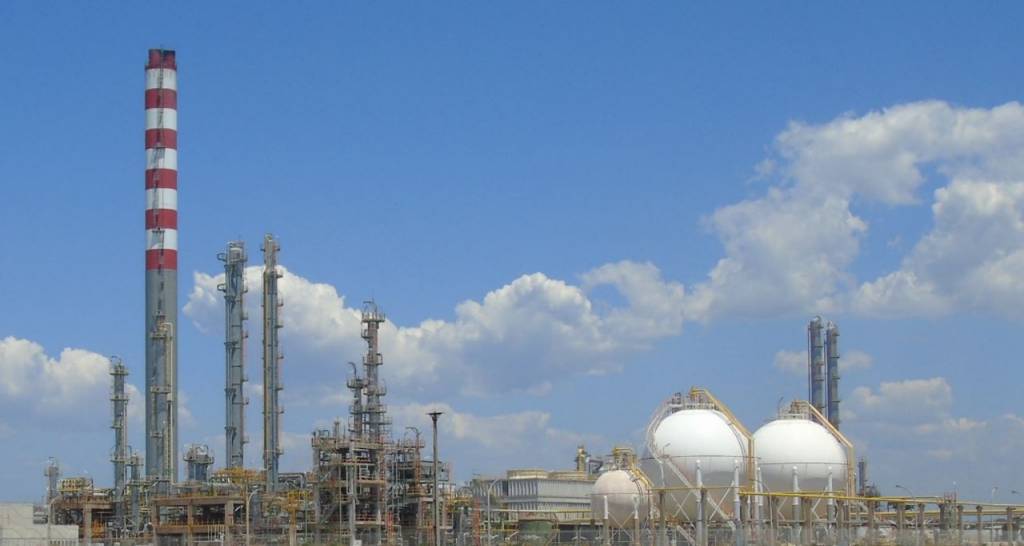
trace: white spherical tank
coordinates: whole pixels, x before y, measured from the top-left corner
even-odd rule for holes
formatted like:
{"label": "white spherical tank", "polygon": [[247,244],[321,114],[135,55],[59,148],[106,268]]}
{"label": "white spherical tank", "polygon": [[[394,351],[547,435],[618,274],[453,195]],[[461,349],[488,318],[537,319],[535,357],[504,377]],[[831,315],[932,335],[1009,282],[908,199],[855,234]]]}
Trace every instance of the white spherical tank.
{"label": "white spherical tank", "polygon": [[755,452],[757,456],[765,489],[771,492],[790,492],[794,490],[794,468],[796,476],[796,488],[801,491],[827,492],[831,475],[831,490],[841,492],[845,490],[847,466],[847,453],[843,445],[824,426],[805,418],[782,418],[767,423],[753,434]]}
{"label": "white spherical tank", "polygon": [[[633,525],[635,511],[639,513],[641,523],[645,522],[649,513],[649,489],[642,479],[638,478],[628,471],[619,469],[608,471],[601,474],[593,486],[591,498],[592,517],[597,522],[603,521],[605,517],[606,507],[609,524],[614,527],[628,527]],[[639,507],[634,506],[639,500]]]}
{"label": "white spherical tank", "polygon": [[647,451],[642,463],[642,469],[656,487],[675,488],[666,494],[666,515],[694,521],[698,515],[699,486],[706,488],[709,502],[715,508],[707,514],[709,519],[724,519],[731,516],[732,502],[723,502],[732,490],[737,473],[742,487],[747,473],[747,439],[723,412],[707,408],[684,408],[665,417],[655,427],[648,440]]}

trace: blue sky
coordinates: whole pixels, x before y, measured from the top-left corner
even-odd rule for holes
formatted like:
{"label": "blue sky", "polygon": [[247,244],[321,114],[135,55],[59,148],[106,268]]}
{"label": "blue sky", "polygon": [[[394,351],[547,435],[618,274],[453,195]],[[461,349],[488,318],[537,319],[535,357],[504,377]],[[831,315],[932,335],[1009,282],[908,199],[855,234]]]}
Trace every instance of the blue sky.
{"label": "blue sky", "polygon": [[[706,5],[585,3],[260,5],[183,3],[173,8],[10,2],[0,5],[0,66],[7,82],[0,89],[1,256],[0,372],[0,483],[10,499],[39,496],[45,457],[58,456],[68,472],[110,481],[107,381],[97,355],[122,355],[139,385],[143,358],[143,67],[148,47],[176,48],[180,75],[180,303],[194,306],[180,317],[181,384],[192,419],[183,421],[181,440],[206,442],[222,453],[223,350],[217,302],[206,297],[226,240],[245,238],[255,266],[263,232],[279,235],[292,294],[285,293],[287,308],[308,311],[305,322],[285,316],[285,468],[299,471],[308,465],[305,434],[345,411],[335,395],[360,349],[350,310],[366,297],[376,297],[396,326],[383,346],[397,428],[418,423],[425,406],[441,404],[458,415],[442,432],[459,477],[515,466],[567,467],[579,440],[599,453],[618,443],[635,443],[658,401],[693,384],[709,387],[753,429],[774,413],[778,398],[804,394],[803,376],[785,371],[786,352],[803,348],[805,320],[819,312],[841,324],[843,350],[862,354],[842,383],[849,431],[884,491],[896,483],[935,493],[958,486],[975,496],[1024,487],[1024,477],[1010,454],[1024,443],[1016,344],[1024,287],[1019,287],[1024,136],[1017,6],[881,2]],[[259,383],[256,345],[250,346],[250,380]],[[135,419],[132,444],[142,447],[141,421]],[[258,426],[257,395],[248,422]]]}

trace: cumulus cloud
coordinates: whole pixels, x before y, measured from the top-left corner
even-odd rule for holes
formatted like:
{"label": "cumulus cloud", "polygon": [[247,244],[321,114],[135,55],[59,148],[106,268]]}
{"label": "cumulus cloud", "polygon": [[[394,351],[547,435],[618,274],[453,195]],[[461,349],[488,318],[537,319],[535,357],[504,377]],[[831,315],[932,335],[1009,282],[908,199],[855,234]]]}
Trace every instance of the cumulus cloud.
{"label": "cumulus cloud", "polygon": [[849,419],[850,428],[858,435],[872,438],[872,453],[885,453],[896,459],[923,455],[940,462],[961,463],[976,463],[984,459],[995,466],[1008,462],[991,451],[991,445],[1018,438],[1024,444],[1024,428],[1014,434],[1012,418],[980,419],[955,415],[953,389],[945,377],[882,382],[877,388],[859,387],[853,391],[848,402],[855,418]]}
{"label": "cumulus cloud", "polygon": [[932,207],[935,225],[915,246],[902,263],[900,269],[861,286],[856,295],[855,306],[866,314],[940,315],[956,309],[990,311],[1007,316],[1017,317],[1021,316],[1020,305],[1024,300],[1024,281],[1019,273],[1024,270],[1024,183],[963,180],[954,180],[951,184],[935,191],[935,201]]}
{"label": "cumulus cloud", "polygon": [[[771,156],[758,165],[759,176],[775,180],[765,193],[718,209],[705,220],[708,229],[720,239],[726,253],[686,298],[687,316],[704,321],[724,317],[833,312],[851,309],[866,315],[903,316],[936,316],[962,308],[1018,316],[1024,302],[1024,282],[1017,273],[1024,267],[1024,188],[1024,107],[1014,101],[991,109],[957,107],[939,100],[898,105],[859,116],[847,114],[823,124],[793,122],[776,137]],[[870,226],[853,210],[862,204],[877,203],[889,208],[919,205],[921,187],[935,178],[939,183],[932,208],[935,227],[917,242],[898,269],[861,283],[849,273]]]}
{"label": "cumulus cloud", "polygon": [[858,387],[852,391],[852,403],[859,416],[881,417],[886,419],[897,418],[926,418],[947,415],[952,406],[953,399],[951,387],[945,378],[940,377],[925,379],[914,379],[881,383],[877,390],[866,387]]}
{"label": "cumulus cloud", "polygon": [[494,471],[512,466],[521,467],[525,466],[563,468],[578,445],[584,444],[594,449],[602,449],[607,442],[600,435],[582,434],[554,426],[552,417],[548,412],[532,410],[488,415],[481,415],[456,409],[445,402],[400,404],[391,406],[397,430],[399,426],[415,426],[427,435],[431,425],[427,412],[436,410],[444,413],[438,420],[439,433],[443,439],[446,452],[459,454],[459,460],[474,459],[487,461],[485,466],[474,470]]}
{"label": "cumulus cloud", "polygon": [[[81,412],[83,408],[105,407],[110,382],[108,357],[82,349],[66,348],[55,358],[48,355],[40,344],[29,340],[9,336],[0,340],[0,402],[16,404],[37,414],[73,416]],[[128,387],[130,393],[138,394],[138,390],[133,387]]]}
{"label": "cumulus cloud", "polygon": [[[523,275],[485,295],[481,300],[467,300],[456,305],[451,320],[432,319],[401,327],[390,319],[382,326],[381,340],[388,376],[394,382],[423,391],[454,386],[463,394],[480,394],[504,389],[539,394],[549,391],[553,380],[575,374],[602,374],[621,369],[627,352],[643,348],[658,339],[676,334],[682,329],[684,289],[681,284],[665,281],[654,265],[624,261],[605,265],[583,274],[580,286],[539,273]],[[366,347],[360,336],[360,306],[353,305],[331,285],[311,281],[283,267],[279,290],[285,303],[282,314],[285,327],[281,333],[286,352],[300,357],[292,359],[307,367],[329,367],[337,373],[347,359],[355,360]],[[196,272],[194,286],[184,310],[201,331],[213,333],[222,323],[223,303],[216,286],[224,282],[224,276]],[[253,266],[246,269],[249,309],[253,309],[261,284],[261,267]],[[606,286],[616,290],[626,302],[622,307],[593,301],[591,291]],[[439,381],[442,370],[447,380]]]}

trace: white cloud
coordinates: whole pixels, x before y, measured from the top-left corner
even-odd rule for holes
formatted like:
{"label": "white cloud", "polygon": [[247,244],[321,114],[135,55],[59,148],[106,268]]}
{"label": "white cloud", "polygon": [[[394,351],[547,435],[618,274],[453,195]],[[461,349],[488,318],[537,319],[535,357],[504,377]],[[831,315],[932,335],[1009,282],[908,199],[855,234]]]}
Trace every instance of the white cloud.
{"label": "white cloud", "polygon": [[870,354],[857,350],[852,350],[841,353],[840,364],[840,372],[845,373],[853,371],[864,370],[870,369],[873,365],[874,359]]}
{"label": "white cloud", "polygon": [[798,187],[770,189],[767,195],[718,209],[706,223],[722,241],[726,254],[709,273],[708,280],[695,286],[687,306],[687,315],[702,320],[740,316],[767,316],[781,313],[828,313],[839,309],[841,302],[837,296],[854,281],[845,270],[858,254],[861,236],[867,229],[866,223],[850,212],[848,200],[840,196],[809,193]]}
{"label": "white cloud", "polygon": [[0,341],[0,402],[16,403],[37,413],[60,415],[74,415],[107,399],[110,382],[108,357],[82,349],[65,348],[56,359],[47,355],[42,346],[32,341],[8,336]]}
{"label": "white cloud", "polygon": [[[934,316],[965,308],[1019,317],[1024,304],[1024,283],[1018,273],[1024,266],[1024,109],[1016,101],[993,108],[960,108],[938,100],[899,105],[860,116],[844,115],[824,124],[792,123],[777,136],[772,156],[758,164],[761,177],[777,176],[777,182],[763,194],[717,209],[705,223],[724,245],[725,254],[709,272],[707,280],[693,287],[686,301],[687,317],[702,320],[736,317],[835,312],[850,309],[869,316]],[[889,207],[916,206],[921,199],[917,192],[932,176],[941,182],[933,203],[934,229],[917,242],[898,269],[861,284],[850,274],[869,224],[851,208],[872,201]]]}
{"label": "white cloud", "polygon": [[[606,373],[622,368],[627,352],[644,348],[659,338],[677,334],[683,323],[683,286],[663,280],[656,266],[625,261],[606,265],[583,274],[581,287],[537,273],[521,276],[484,296],[480,301],[468,300],[456,305],[453,320],[426,320],[414,326],[399,326],[390,320],[383,325],[381,339],[388,377],[394,382],[423,391],[456,388],[459,392],[473,394],[512,390],[541,394],[549,391],[554,380],[576,374]],[[283,267],[279,288],[284,301],[282,341],[286,355],[297,353],[302,366],[328,368],[337,374],[346,359],[356,360],[366,347],[360,336],[360,309],[351,305],[332,285],[312,282]],[[216,288],[225,277],[195,272],[195,284],[184,311],[202,332],[214,333],[222,322],[222,300]],[[625,306],[609,306],[591,299],[589,292],[603,286],[611,286],[626,300]],[[260,266],[251,266],[245,271],[250,291],[247,306],[256,314],[255,299],[261,288]]]}
{"label": "white cloud", "polygon": [[954,180],[950,185],[936,190],[933,208],[935,227],[916,244],[899,269],[861,287],[855,299],[856,308],[865,314],[942,315],[955,309],[990,311],[1003,315],[1017,317],[1021,316],[1020,306],[1024,301],[1024,281],[1019,273],[1024,270],[1024,183]]}
{"label": "white cloud", "polygon": [[807,353],[802,351],[796,351],[780,350],[775,354],[774,361],[774,365],[777,370],[786,373],[800,375],[807,375],[808,369],[808,360]]}
{"label": "white cloud", "polygon": [[537,411],[528,411],[487,416],[480,416],[469,413],[456,411],[450,405],[443,403],[424,404],[412,403],[391,407],[392,415],[396,422],[404,424],[415,425],[424,430],[430,429],[431,423],[427,413],[433,411],[440,411],[444,413],[439,419],[439,431],[458,440],[468,440],[492,449],[504,449],[521,446],[528,437],[543,434],[548,430],[551,417],[549,413]]}
{"label": "white cloud", "polygon": [[867,387],[858,387],[852,391],[852,402],[857,413],[862,416],[875,416],[896,419],[913,419],[947,415],[953,405],[952,389],[945,378],[936,377],[927,379],[915,379],[881,383],[877,391]]}

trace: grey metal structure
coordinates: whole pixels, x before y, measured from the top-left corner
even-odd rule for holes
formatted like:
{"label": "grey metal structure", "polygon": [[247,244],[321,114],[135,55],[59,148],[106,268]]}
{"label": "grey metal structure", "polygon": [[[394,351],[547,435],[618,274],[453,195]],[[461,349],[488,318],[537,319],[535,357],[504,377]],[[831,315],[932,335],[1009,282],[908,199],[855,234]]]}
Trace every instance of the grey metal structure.
{"label": "grey metal structure", "polygon": [[54,499],[58,492],[58,482],[61,475],[60,466],[57,460],[52,457],[48,459],[44,472],[44,475],[47,479],[47,486],[46,499],[48,503]]}
{"label": "grey metal structure", "polygon": [[[147,477],[163,482],[172,483],[177,482],[177,463],[175,455],[177,446],[176,359],[176,338],[174,324],[161,315],[156,317],[154,329],[150,334],[150,344],[147,348],[147,434],[146,467]],[[149,361],[150,349],[153,353],[152,367]]]}
{"label": "grey metal structure", "polygon": [[218,255],[218,259],[225,263],[225,283],[217,287],[224,293],[225,309],[225,445],[226,468],[244,468],[244,446],[247,441],[245,431],[245,408],[248,402],[244,392],[245,374],[245,360],[244,349],[247,333],[244,328],[244,322],[247,318],[244,308],[244,296],[247,291],[244,275],[247,261],[247,256],[243,241],[233,241],[228,243],[226,252]]}
{"label": "grey metal structure", "polygon": [[380,399],[386,394],[386,387],[379,381],[379,367],[383,365],[383,359],[380,352],[379,339],[379,330],[385,319],[385,315],[373,300],[364,303],[361,320],[362,324],[361,336],[368,344],[367,352],[364,358],[364,375],[363,386],[366,402],[365,410],[366,418],[366,437],[373,442],[382,442],[385,438],[386,426],[385,411]]}
{"label": "grey metal structure", "polygon": [[825,368],[822,333],[823,325],[822,317],[818,316],[811,320],[808,326],[808,353],[810,396],[811,404],[822,414],[827,413],[825,398]]}
{"label": "grey metal structure", "polygon": [[187,447],[186,452],[183,458],[187,466],[187,480],[194,482],[208,482],[210,475],[209,470],[213,464],[214,459],[207,445],[197,444],[192,444]]}
{"label": "grey metal structure", "polygon": [[262,306],[263,314],[263,369],[264,465],[266,473],[266,487],[268,491],[276,490],[279,471],[279,458],[282,452],[280,446],[280,416],[283,411],[279,404],[280,382],[280,363],[283,358],[280,351],[278,330],[282,327],[279,315],[282,304],[279,298],[278,281],[282,275],[277,269],[277,254],[280,250],[279,244],[271,234],[266,234],[262,248],[264,255],[263,290]]}
{"label": "grey metal structure", "polygon": [[125,388],[125,380],[128,372],[120,357],[110,356],[112,383],[112,391],[110,400],[112,404],[112,423],[111,427],[114,431],[114,448],[111,454],[111,461],[113,465],[114,526],[119,529],[125,528],[126,521],[125,498],[127,475],[127,465],[130,455],[130,449],[127,443],[127,420],[128,398]]}
{"label": "grey metal structure", "polygon": [[433,411],[428,413],[432,421],[432,431],[433,435],[432,448],[433,452],[432,463],[433,484],[432,491],[433,496],[432,503],[434,539],[433,546],[442,546],[441,513],[438,478],[438,463],[439,459],[437,422],[439,417],[443,412],[437,411]]}
{"label": "grey metal structure", "polygon": [[141,516],[142,496],[142,489],[143,485],[141,468],[143,464],[142,457],[138,453],[134,452],[129,456],[128,464],[129,472],[129,480],[128,509],[129,519],[125,528],[135,531],[139,530],[142,526]]}
{"label": "grey metal structure", "polygon": [[840,378],[839,365],[839,330],[837,325],[830,320],[826,326],[825,341],[825,346],[827,365],[827,418],[834,427],[838,428],[840,424],[840,409],[839,382]]}

